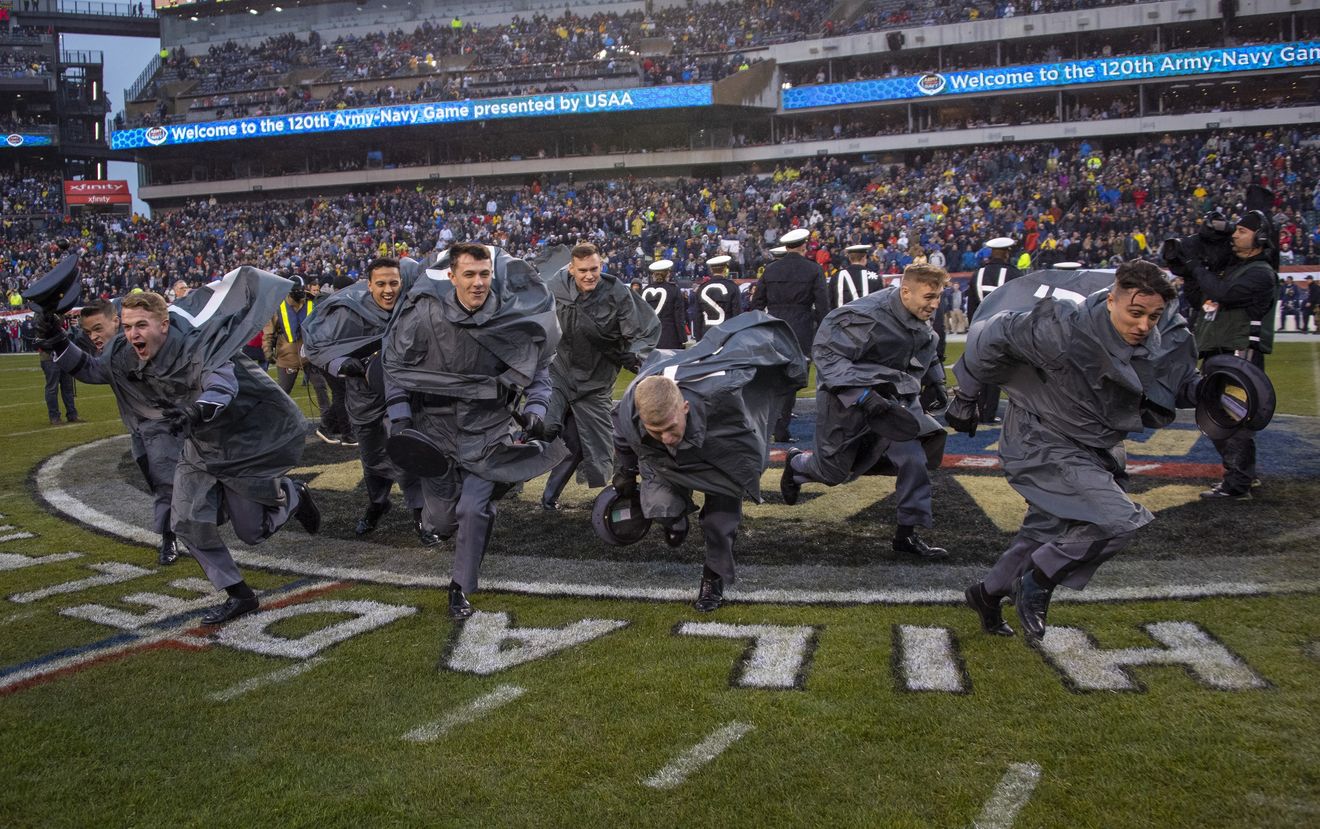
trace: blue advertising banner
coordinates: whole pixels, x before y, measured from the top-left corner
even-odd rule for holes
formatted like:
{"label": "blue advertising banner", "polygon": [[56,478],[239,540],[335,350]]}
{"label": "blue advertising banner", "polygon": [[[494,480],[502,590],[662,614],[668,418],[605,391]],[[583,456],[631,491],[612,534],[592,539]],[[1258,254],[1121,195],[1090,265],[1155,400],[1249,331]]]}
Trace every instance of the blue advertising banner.
{"label": "blue advertising banner", "polygon": [[52,136],[47,134],[35,134],[11,133],[4,136],[3,148],[42,147],[54,145],[54,140]]}
{"label": "blue advertising banner", "polygon": [[252,138],[265,138],[341,131],[482,121],[492,119],[628,112],[667,108],[710,106],[713,100],[711,84],[651,87],[533,95],[514,97],[425,103],[268,116],[112,131],[109,145],[116,150]]}
{"label": "blue advertising banner", "polygon": [[1320,64],[1320,42],[1311,41],[1172,53],[1093,59],[886,78],[792,88],[782,92],[783,110],[791,110],[883,101],[920,99],[935,96],[1066,86],[1093,83],[1311,66]]}

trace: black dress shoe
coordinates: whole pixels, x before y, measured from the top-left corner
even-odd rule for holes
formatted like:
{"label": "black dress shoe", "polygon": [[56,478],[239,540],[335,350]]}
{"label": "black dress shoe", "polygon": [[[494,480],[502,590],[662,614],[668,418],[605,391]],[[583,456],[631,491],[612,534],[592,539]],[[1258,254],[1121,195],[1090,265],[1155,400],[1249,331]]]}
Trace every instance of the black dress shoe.
{"label": "black dress shoe", "polygon": [[787,453],[780,483],[781,495],[785,504],[790,505],[796,504],[800,496],[801,484],[796,481],[792,465],[793,458],[803,453],[801,449],[791,448]]}
{"label": "black dress shoe", "polygon": [[475,611],[469,602],[460,586],[456,583],[451,581],[448,592],[448,614],[450,619],[456,621],[462,621],[472,616]]}
{"label": "black dress shoe", "polygon": [[700,584],[698,599],[693,604],[694,609],[700,612],[712,612],[723,605],[723,586],[722,577],[704,572]]}
{"label": "black dress shoe", "polygon": [[161,541],[158,547],[158,565],[163,566],[168,566],[174,564],[179,557],[179,553],[175,535],[171,532],[166,532],[162,534]]}
{"label": "black dress shoe", "polygon": [[391,505],[388,501],[382,504],[371,503],[357,523],[355,529],[355,534],[359,536],[372,532],[378,527],[379,520],[390,510]]}
{"label": "black dress shoe", "polygon": [[246,598],[229,597],[225,603],[209,611],[201,617],[202,624],[213,625],[224,623],[257,610],[260,606],[258,598],[254,595]]}
{"label": "black dress shoe", "polygon": [[677,548],[683,544],[689,532],[690,527],[690,523],[687,516],[683,516],[664,528],[665,540],[668,546]]}
{"label": "black dress shoe", "polygon": [[438,534],[425,528],[421,521],[415,521],[414,524],[416,533],[421,543],[424,547],[432,547],[440,544],[443,540]]}
{"label": "black dress shoe", "polygon": [[896,552],[905,553],[929,560],[938,560],[947,558],[948,552],[943,548],[930,546],[915,533],[906,537],[895,537],[891,548]]}
{"label": "black dress shoe", "polygon": [[964,594],[968,604],[978,615],[984,632],[994,635],[1010,637],[1014,635],[1013,629],[1004,621],[1001,610],[1001,598],[988,595],[983,583],[977,583],[967,588]]}
{"label": "black dress shoe", "polygon": [[320,528],[321,520],[321,513],[312,498],[309,488],[302,481],[294,481],[293,486],[299,497],[299,503],[293,517],[300,523],[309,534],[317,534]]}
{"label": "black dress shoe", "polygon": [[1029,643],[1041,641],[1045,633],[1047,613],[1053,587],[1046,588],[1036,581],[1032,570],[1027,570],[1023,575],[1014,581],[1012,595],[1018,617],[1022,623],[1025,637]]}
{"label": "black dress shoe", "polygon": [[1199,498],[1207,500],[1222,500],[1243,501],[1252,500],[1252,494],[1250,489],[1240,493],[1231,492],[1225,489],[1222,483],[1217,483],[1210,489],[1200,493]]}

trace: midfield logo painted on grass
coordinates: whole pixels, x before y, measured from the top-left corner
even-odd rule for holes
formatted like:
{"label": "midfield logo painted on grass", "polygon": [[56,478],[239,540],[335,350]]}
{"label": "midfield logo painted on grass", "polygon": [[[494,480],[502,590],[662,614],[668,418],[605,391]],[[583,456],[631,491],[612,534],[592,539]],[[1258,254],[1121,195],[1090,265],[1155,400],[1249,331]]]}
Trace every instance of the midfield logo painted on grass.
{"label": "midfield logo painted on grass", "polygon": [[[336,582],[296,581],[266,595],[263,609],[217,629],[197,626],[196,616],[217,598],[201,579],[179,579],[167,585],[190,596],[138,591],[120,596],[118,603],[148,608],[140,613],[94,603],[72,605],[57,612],[116,630],[109,638],[0,669],[0,694],[12,693],[107,662],[161,647],[194,650],[215,646],[293,660],[310,660],[338,644],[418,615],[418,607],[378,601],[321,598],[348,585]],[[1105,650],[1083,629],[1052,626],[1038,649],[1072,691],[1141,691],[1129,669],[1149,665],[1180,666],[1204,687],[1225,692],[1267,688],[1270,684],[1198,624],[1185,621],[1160,621],[1143,626],[1155,646]],[[627,619],[584,619],[556,628],[518,627],[507,612],[479,612],[455,629],[439,665],[441,670],[488,676],[580,647],[627,627]],[[811,664],[820,630],[812,625],[739,624],[687,621],[676,624],[671,635],[735,640],[744,647],[731,666],[729,685],[736,688],[808,690]],[[898,625],[893,636],[893,675],[900,691],[970,694],[971,683],[953,630],[941,627]],[[97,562],[88,566],[99,575],[56,582],[39,589],[10,594],[7,600],[22,605],[140,578],[153,572],[125,562]],[[282,636],[271,628],[296,617],[306,621],[324,616],[324,624],[296,637]],[[0,565],[10,571],[68,559],[9,554]]]}

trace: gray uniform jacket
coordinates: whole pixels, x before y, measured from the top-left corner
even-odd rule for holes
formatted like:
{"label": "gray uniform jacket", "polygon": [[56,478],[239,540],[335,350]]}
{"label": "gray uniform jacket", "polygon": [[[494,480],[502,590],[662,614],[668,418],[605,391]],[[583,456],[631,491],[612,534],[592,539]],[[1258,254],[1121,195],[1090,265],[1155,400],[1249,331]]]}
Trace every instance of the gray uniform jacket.
{"label": "gray uniform jacket", "polygon": [[[317,304],[314,314],[305,321],[302,331],[304,356],[313,364],[336,376],[346,358],[355,357],[364,362],[379,351],[382,338],[391,318],[391,312],[383,309],[374,301],[366,285],[360,282],[339,291]],[[378,422],[385,415],[385,403],[383,394],[371,389],[365,378],[347,377],[345,381],[347,412],[354,425],[367,425]]]}
{"label": "gray uniform jacket", "polygon": [[[820,326],[813,347],[813,358],[816,363],[818,388],[836,395],[847,405],[852,405],[863,389],[875,388],[888,397],[896,399],[922,422],[921,435],[944,430],[939,423],[924,413],[918,396],[926,385],[942,385],[945,380],[943,367],[936,352],[938,339],[930,325],[914,317],[902,303],[899,286],[892,286],[849,303],[830,312]],[[818,447],[818,451],[828,451],[827,447]]]}
{"label": "gray uniform jacket", "polygon": [[544,411],[550,396],[549,367],[560,337],[552,295],[532,266],[497,249],[491,289],[483,306],[470,314],[458,301],[447,271],[428,271],[401,301],[383,343],[382,356],[388,403],[392,406],[408,397],[423,427],[459,467],[484,479],[500,482],[522,482],[545,472],[568,455],[562,441],[515,443],[512,434],[512,414],[518,398],[527,392],[527,407],[538,406]]}
{"label": "gray uniform jacket", "polygon": [[1132,432],[1169,425],[1179,405],[1188,405],[1197,376],[1195,344],[1185,322],[1171,303],[1158,326],[1138,348],[1127,345],[1112,326],[1106,304],[1107,290],[1088,296],[1080,303],[1048,296],[1027,309],[1002,311],[978,320],[970,330],[966,351],[954,369],[961,392],[974,394],[980,383],[994,383],[1005,387],[1010,401],[1000,440],[1000,456],[1009,482],[1033,507],[1022,532],[1041,541],[1052,541],[1067,527],[1071,540],[1098,540],[1130,533],[1154,519],[1150,512],[1115,490],[1126,477],[1123,439]]}
{"label": "gray uniform jacket", "polygon": [[[641,471],[643,478],[641,491],[644,515],[661,518],[681,516],[693,508],[685,493],[698,490],[761,502],[760,479],[768,463],[771,422],[782,397],[806,385],[807,363],[788,324],[760,312],[747,312],[708,332],[700,344],[680,353],[655,352],[615,409],[615,445],[620,469]],[[635,408],[635,383],[656,373],[674,379],[689,407],[685,436],[673,453],[645,432]]]}
{"label": "gray uniform jacket", "polygon": [[[184,442],[183,459],[210,474],[232,491],[255,502],[270,505],[277,503],[280,490],[273,484],[299,462],[305,442],[305,419],[296,404],[269,376],[241,354],[241,347],[262,328],[289,291],[290,281],[246,265],[170,306],[170,330],[158,353],[144,364],[121,335],[112,340],[101,357],[94,360],[71,346],[61,358],[83,363],[75,367],[93,382],[109,383],[123,409],[144,420],[159,420],[164,409],[200,401],[220,403],[225,406],[214,420],[194,426]],[[193,495],[175,491],[176,503]]]}
{"label": "gray uniform jacket", "polygon": [[560,269],[549,281],[561,334],[550,372],[553,390],[546,423],[561,427],[571,410],[576,421],[583,457],[578,476],[591,487],[602,487],[611,468],[612,454],[609,433],[609,413],[612,406],[611,397],[624,355],[632,354],[643,360],[655,349],[660,337],[660,322],[648,302],[611,274],[603,274],[595,290],[582,294],[567,268]]}

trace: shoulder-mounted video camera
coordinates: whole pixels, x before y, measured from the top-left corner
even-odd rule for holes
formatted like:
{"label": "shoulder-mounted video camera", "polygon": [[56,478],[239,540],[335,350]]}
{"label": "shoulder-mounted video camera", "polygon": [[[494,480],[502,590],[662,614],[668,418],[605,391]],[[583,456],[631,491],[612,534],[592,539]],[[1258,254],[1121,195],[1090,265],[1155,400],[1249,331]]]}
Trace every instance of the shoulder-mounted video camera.
{"label": "shoulder-mounted video camera", "polygon": [[1160,249],[1160,253],[1170,271],[1176,275],[1186,277],[1191,276],[1193,267],[1198,263],[1213,271],[1222,271],[1232,260],[1232,250],[1231,239],[1236,226],[1222,211],[1216,210],[1205,214],[1196,233],[1183,237],[1175,237],[1164,240]]}

